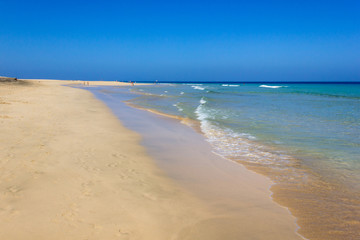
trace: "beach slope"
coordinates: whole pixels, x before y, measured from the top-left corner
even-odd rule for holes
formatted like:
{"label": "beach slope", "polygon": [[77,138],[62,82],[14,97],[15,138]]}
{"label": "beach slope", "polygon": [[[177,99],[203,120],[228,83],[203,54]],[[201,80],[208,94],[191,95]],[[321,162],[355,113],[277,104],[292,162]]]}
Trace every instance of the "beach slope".
{"label": "beach slope", "polygon": [[16,83],[2,83],[0,87],[0,213],[0,239],[171,239],[183,228],[205,217],[205,212],[194,199],[162,176],[162,172],[154,166],[152,161],[146,154],[144,148],[138,144],[140,138],[137,134],[126,129],[110,111],[88,91],[62,86],[56,81],[20,81]]}
{"label": "beach slope", "polygon": [[[86,90],[64,86],[61,84],[73,84],[73,81],[20,81],[0,83],[0,239],[145,239],[149,240],[170,239],[228,239],[301,239],[295,232],[295,224],[291,215],[279,206],[272,203],[266,192],[267,184],[255,185],[249,190],[250,186],[238,189],[245,196],[261,190],[264,194],[254,196],[262,206],[246,209],[239,224],[221,220],[227,218],[213,212],[205,202],[167,177],[164,171],[158,168],[139,143],[141,137],[136,133],[126,129],[107,107]],[[270,209],[262,212],[263,207],[268,205]],[[275,221],[264,221],[269,218]],[[267,212],[271,213],[263,216]]]}

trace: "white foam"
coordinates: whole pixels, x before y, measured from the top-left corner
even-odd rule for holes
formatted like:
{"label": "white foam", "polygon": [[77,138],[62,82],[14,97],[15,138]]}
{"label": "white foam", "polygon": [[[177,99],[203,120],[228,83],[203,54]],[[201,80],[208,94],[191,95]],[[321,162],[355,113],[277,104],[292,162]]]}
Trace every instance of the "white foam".
{"label": "white foam", "polygon": [[240,85],[228,85],[231,87],[238,87]]}
{"label": "white foam", "polygon": [[269,88],[275,89],[280,88],[285,86],[275,86],[265,85],[261,85],[258,87]]}
{"label": "white foam", "polygon": [[196,107],[195,113],[197,116],[197,118],[200,122],[201,128],[202,128],[206,127],[204,126],[209,124],[207,119],[209,118],[209,114],[207,113],[204,105],[206,102],[207,101],[203,99],[205,98],[201,98],[200,103],[197,108]]}
{"label": "white foam", "polygon": [[256,137],[246,133],[238,133],[228,128],[222,128],[212,124],[209,120],[211,117],[211,111],[205,108],[205,105],[201,104],[197,108],[195,112],[200,123],[201,129],[207,140],[213,147],[216,153],[226,158],[232,158],[241,159],[246,162],[259,163],[263,165],[268,165],[274,167],[279,167],[283,164],[289,162],[289,157],[279,152],[274,151],[256,142]]}
{"label": "white foam", "polygon": [[229,84],[222,84],[222,86],[229,86]]}
{"label": "white foam", "polygon": [[232,137],[237,138],[245,138],[251,140],[256,140],[256,137],[250,134],[246,133],[237,133],[229,129],[225,132]]}
{"label": "white foam", "polygon": [[190,86],[194,89],[199,90],[203,90],[206,88],[201,87],[194,85],[196,86],[192,85],[194,86]]}
{"label": "white foam", "polygon": [[207,102],[203,96],[199,102],[200,102],[195,111],[196,116],[200,123],[200,127],[207,140],[212,146],[216,153],[228,159],[239,159],[246,162],[264,165],[280,168],[290,162],[290,157],[274,149],[259,143],[256,137],[248,133],[235,131],[226,127],[217,125],[213,120],[220,116],[225,116],[219,113],[219,110],[213,109],[206,104]]}
{"label": "white foam", "polygon": [[184,110],[180,107],[179,108],[179,103],[174,104],[172,105],[175,106],[178,110],[179,111],[183,112],[182,111]]}
{"label": "white foam", "polygon": [[185,92],[180,92],[181,95],[185,94],[183,93]]}

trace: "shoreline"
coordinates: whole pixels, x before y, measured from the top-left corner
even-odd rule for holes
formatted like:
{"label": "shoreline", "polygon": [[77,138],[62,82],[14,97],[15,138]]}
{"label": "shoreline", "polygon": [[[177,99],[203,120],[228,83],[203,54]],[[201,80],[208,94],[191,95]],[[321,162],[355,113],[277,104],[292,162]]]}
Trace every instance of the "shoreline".
{"label": "shoreline", "polygon": [[[213,152],[211,147],[201,132],[199,126],[195,126],[195,121],[185,119],[181,117],[159,112],[155,110],[144,108],[128,102],[125,98],[118,102],[112,96],[107,99],[105,91],[99,90],[97,94],[91,89],[95,96],[99,99],[106,103],[124,124],[128,128],[141,134],[144,138],[142,143],[157,162],[161,169],[165,169],[171,179],[181,183],[186,189],[190,189],[193,193],[208,200],[213,197],[211,194],[218,194],[214,188],[228,188],[228,191],[240,191],[242,185],[240,182],[247,182],[250,187],[256,188],[262,188],[265,195],[265,199],[269,200],[275,209],[280,208],[286,211],[285,215],[289,215],[293,218],[294,228],[294,233],[301,239],[306,239],[296,231],[301,227],[296,223],[297,219],[293,216],[288,208],[274,201],[270,189],[274,183],[268,177],[247,168],[243,165],[226,158]],[[233,171],[228,169],[234,167],[238,169],[231,173],[231,177],[243,175],[241,177],[232,179],[236,182],[232,188],[226,185],[231,183],[224,181],[220,184],[219,172],[206,168],[205,164],[209,164],[208,159],[200,161],[203,165],[200,167],[193,166],[193,162],[182,164],[183,160],[191,158],[199,159],[196,153],[187,157],[182,155],[182,151],[188,151],[196,145],[197,152],[209,152],[206,156],[210,159],[210,164],[217,164],[216,168],[221,172]],[[184,146],[181,149],[179,139],[168,139],[163,136],[177,135],[177,138],[186,131],[191,132],[190,134],[182,137],[183,143],[195,137],[196,141],[190,141],[193,145]],[[218,186],[206,191],[205,195],[201,190],[207,186],[202,185],[201,189],[191,186],[205,180],[210,186],[211,178],[217,178],[219,181],[211,184]],[[132,118],[124,116],[123,112],[129,111],[129,107],[133,111]],[[188,175],[182,173],[184,172],[191,172],[195,169],[199,170],[195,174],[200,176]],[[161,135],[161,143],[156,146],[157,139],[153,137],[156,134]],[[247,174],[252,175],[254,182],[249,182],[245,179]],[[169,150],[173,144],[167,144],[164,142],[173,142],[177,144],[176,149]],[[159,128],[160,125],[164,128],[173,129],[167,133]],[[145,123],[141,123],[139,127],[137,121],[142,121],[149,122],[149,128]],[[178,125],[181,125],[182,130],[177,131]],[[263,182],[261,187],[256,182],[258,181]],[[173,159],[175,155],[180,157],[180,159]],[[144,130],[144,128],[148,129],[152,128],[157,130]],[[205,168],[209,171],[203,174]],[[207,194],[211,191],[210,198]],[[189,183],[187,179],[193,180]],[[226,196],[230,196],[228,192]],[[199,157],[204,159],[204,156]],[[239,206],[232,206],[236,208]]]}
{"label": "shoreline", "polygon": [[[285,205],[278,203],[279,200],[275,200],[274,196],[274,192],[272,189],[277,183],[270,178],[264,171],[259,171],[258,169],[250,168],[252,167],[241,161],[232,160],[214,151],[212,151],[212,153],[229,162],[235,164],[239,164],[245,167],[247,170],[252,172],[256,174],[259,174],[265,177],[271,181],[271,184],[270,184],[268,189],[270,192],[269,198],[276,203],[281,207],[286,209],[289,213],[290,214],[296,218],[295,223],[297,227],[296,231],[298,234],[298,230],[302,228],[298,225],[298,219],[292,213],[289,208]],[[125,101],[128,106],[141,110],[150,112],[151,113],[169,118],[177,120],[182,124],[186,125],[192,128],[196,132],[204,136],[204,134],[201,129],[199,121],[194,120],[175,115],[164,113],[161,112],[153,109],[147,108],[142,107],[127,101]],[[300,234],[299,234],[303,239],[307,239],[305,237]]]}
{"label": "shoreline", "polygon": [[[81,238],[96,239],[189,239],[236,239],[240,236],[257,237],[261,239],[278,239],[287,235],[286,239],[302,239],[296,232],[295,223],[291,222],[293,218],[284,208],[272,201],[267,194],[269,182],[261,176],[243,168],[226,167],[227,163],[214,157],[212,164],[217,164],[230,174],[220,175],[229,180],[242,177],[243,182],[232,187],[239,188],[239,197],[245,199],[241,202],[226,198],[219,199],[209,191],[208,199],[202,199],[170,177],[168,172],[164,171],[140,143],[143,137],[124,126],[105,104],[98,100],[89,91],[65,86],[70,81],[52,80],[30,80],[25,85],[11,84],[2,84],[0,88],[2,114],[0,120],[8,128],[2,129],[1,140],[2,145],[1,180],[0,187],[2,201],[0,215],[3,230],[0,236],[5,239],[13,239],[33,237],[39,239],[77,239]],[[221,210],[240,205],[241,216],[223,216]],[[190,178],[184,180],[200,188],[202,183]],[[193,178],[199,175],[209,176],[208,172],[194,172]],[[224,206],[218,204],[225,200],[234,205]],[[235,176],[233,171],[240,171],[244,176]],[[208,165],[208,170],[212,169],[216,165]],[[219,190],[230,192],[231,188]],[[173,144],[174,149],[181,147]],[[220,178],[213,184],[219,184]]]}
{"label": "shoreline", "polygon": [[0,215],[1,229],[0,238],[5,239],[152,239],[176,239],[176,235],[190,225],[209,217],[208,211],[197,199],[174,183],[168,180],[139,143],[140,136],[124,127],[102,102],[95,99],[90,92],[83,90],[45,82],[27,82],[27,84],[1,84],[1,124],[7,128],[1,128],[0,175]]}
{"label": "shoreline", "polygon": [[[307,240],[304,236],[299,233],[301,227],[298,223],[298,218],[292,214],[291,210],[286,205],[288,204],[280,204],[280,200],[275,198],[273,195],[277,193],[272,188],[279,184],[273,180],[270,176],[263,171],[259,171],[259,169],[252,167],[244,162],[240,161],[232,160],[212,150],[212,153],[229,162],[236,165],[240,164],[240,165],[244,167],[248,170],[256,174],[259,174],[267,178],[271,183],[268,188],[269,192],[270,192],[269,196],[273,202],[277,204],[278,206],[287,210],[289,214],[295,217],[296,231],[295,231],[302,239]],[[204,141],[206,141],[204,134],[201,129],[201,125],[199,121],[187,118],[182,117],[177,115],[173,115],[166,113],[161,112],[157,110],[143,107],[132,103],[128,101],[124,102],[129,106],[140,110],[145,111],[161,116],[177,120],[181,123],[191,128],[196,132],[204,137]],[[140,94],[142,93],[137,93]]]}
{"label": "shoreline", "polygon": [[[224,156],[220,154],[218,155],[228,160],[245,166],[248,170],[269,178],[273,183],[270,188],[272,193],[271,198],[282,207],[287,208],[290,213],[297,218],[298,231],[301,235],[310,239],[337,239],[341,238],[348,239],[359,235],[358,228],[359,224],[357,211],[358,209],[358,202],[360,195],[356,192],[352,192],[347,188],[336,182],[332,181],[327,181],[314,171],[307,166],[301,164],[301,158],[294,156],[288,155],[287,162],[278,167],[271,168],[271,166],[265,162],[252,162],[245,159],[238,158],[228,155]],[[160,113],[160,115],[171,117],[175,119],[183,119],[177,115],[173,116],[167,113]],[[271,152],[276,152],[276,148],[264,144],[263,146]],[[193,126],[196,131],[204,135],[198,125]],[[158,114],[159,110],[145,109],[146,110],[153,113]],[[325,204],[318,204],[320,200]],[[135,104],[129,104],[132,106],[137,107]],[[138,91],[137,94],[144,94]],[[139,109],[144,109],[141,105]],[[246,144],[251,144],[250,140]],[[338,218],[336,214],[341,214]]]}

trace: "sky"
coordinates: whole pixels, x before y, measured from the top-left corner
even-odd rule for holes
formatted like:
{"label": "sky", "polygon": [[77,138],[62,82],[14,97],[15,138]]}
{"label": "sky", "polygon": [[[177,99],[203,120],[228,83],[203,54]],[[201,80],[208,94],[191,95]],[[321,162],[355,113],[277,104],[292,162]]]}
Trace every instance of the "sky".
{"label": "sky", "polygon": [[250,1],[175,1],[75,1],[33,1],[1,0],[0,43],[0,76],[9,76],[21,78],[31,78],[127,81],[261,81],[360,81],[360,0],[343,0],[283,1],[279,0],[265,1],[256,0]]}

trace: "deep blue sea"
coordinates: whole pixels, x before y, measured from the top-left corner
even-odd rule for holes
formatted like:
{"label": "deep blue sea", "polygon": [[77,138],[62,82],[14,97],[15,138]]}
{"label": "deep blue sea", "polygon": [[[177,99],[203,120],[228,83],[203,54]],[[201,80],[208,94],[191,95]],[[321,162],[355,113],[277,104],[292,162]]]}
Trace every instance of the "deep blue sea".
{"label": "deep blue sea", "polygon": [[[317,226],[324,225],[322,231],[328,231],[329,236],[336,230],[335,238],[354,239],[360,236],[360,213],[360,84],[297,84],[293,83],[271,84],[238,84],[234,83],[200,84],[164,84],[133,86],[131,91],[140,95],[130,101],[131,104],[188,119],[194,120],[216,153],[226,158],[243,164],[250,169],[269,176],[276,184],[272,189],[278,202],[288,207],[305,224]],[[314,238],[318,234],[314,226]]]}

